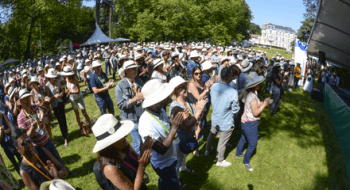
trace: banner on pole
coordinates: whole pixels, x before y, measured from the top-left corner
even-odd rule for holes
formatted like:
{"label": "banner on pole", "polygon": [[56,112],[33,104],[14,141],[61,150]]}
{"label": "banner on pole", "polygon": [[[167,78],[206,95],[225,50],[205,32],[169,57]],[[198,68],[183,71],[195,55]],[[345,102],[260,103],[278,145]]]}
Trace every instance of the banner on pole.
{"label": "banner on pole", "polygon": [[[307,54],[307,50],[308,44],[300,41],[301,40],[297,39],[295,41],[294,53],[295,57],[295,63],[300,63],[302,71],[302,79],[304,78],[305,68],[306,70]],[[299,80],[298,86],[302,85],[302,81],[304,80]]]}

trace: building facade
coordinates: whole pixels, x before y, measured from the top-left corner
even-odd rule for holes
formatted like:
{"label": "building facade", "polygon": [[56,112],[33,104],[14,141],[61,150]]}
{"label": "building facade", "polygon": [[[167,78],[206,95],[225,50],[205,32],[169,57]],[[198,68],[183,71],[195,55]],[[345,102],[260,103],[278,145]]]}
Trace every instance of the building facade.
{"label": "building facade", "polygon": [[295,30],[290,27],[282,26],[269,23],[268,24],[264,23],[261,31],[261,35],[262,36],[258,37],[258,42],[257,44],[269,45],[284,48],[289,51],[291,50],[291,42],[295,40],[296,36],[296,34]]}

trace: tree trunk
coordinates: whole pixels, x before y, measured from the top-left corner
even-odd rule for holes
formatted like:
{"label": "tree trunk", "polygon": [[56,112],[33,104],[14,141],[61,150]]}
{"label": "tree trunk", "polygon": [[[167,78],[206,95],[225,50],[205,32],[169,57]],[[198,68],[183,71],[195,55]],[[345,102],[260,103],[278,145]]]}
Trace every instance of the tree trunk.
{"label": "tree trunk", "polygon": [[31,37],[33,36],[31,36],[34,23],[34,19],[31,19],[31,21],[29,31],[27,37],[27,48],[26,53],[27,51],[27,55],[26,59],[30,58],[31,60],[30,44],[31,46]]}

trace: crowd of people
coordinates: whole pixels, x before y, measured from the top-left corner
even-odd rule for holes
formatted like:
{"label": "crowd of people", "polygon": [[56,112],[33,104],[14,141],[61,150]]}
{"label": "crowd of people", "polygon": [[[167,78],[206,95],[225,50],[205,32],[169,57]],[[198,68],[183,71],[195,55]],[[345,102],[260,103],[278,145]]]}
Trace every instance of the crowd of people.
{"label": "crowd of people", "polygon": [[[276,115],[285,91],[296,89],[302,76],[300,64],[295,65],[293,59],[286,59],[279,54],[269,59],[267,53],[259,50],[228,46],[224,47],[220,44],[216,46],[208,43],[176,43],[172,42],[158,43],[147,43],[125,44],[118,46],[97,46],[96,50],[83,48],[75,51],[37,58],[6,69],[0,73],[1,124],[0,131],[0,141],[5,153],[28,188],[32,190],[39,189],[43,184],[47,188],[58,184],[68,189],[74,188],[62,180],[68,175],[79,175],[65,166],[55,145],[62,143],[69,149],[69,138],[65,107],[67,103],[71,104],[82,136],[92,132],[98,141],[92,151],[99,154],[92,169],[95,174],[96,179],[102,189],[147,189],[146,183],[150,181],[144,167],[150,162],[158,177],[158,189],[179,189],[187,184],[179,178],[181,172],[196,172],[191,168],[186,166],[186,156],[192,153],[196,156],[200,156],[198,150],[199,139],[204,136],[202,130],[207,128],[210,132],[207,138],[205,157],[216,151],[217,157],[216,167],[227,167],[231,165],[224,157],[226,147],[231,145],[230,140],[233,130],[244,131],[238,142],[236,153],[236,158],[243,158],[243,166],[251,171],[250,159],[258,144],[258,127],[261,114],[266,107],[270,106],[269,111],[271,118]],[[91,119],[86,110],[83,93],[92,93],[102,116],[97,120]],[[19,184],[6,169],[0,158],[0,170],[4,181],[14,189],[19,189]],[[57,142],[52,139],[51,124],[55,118],[57,119],[64,142]],[[261,90],[270,92],[272,96],[261,101]],[[219,140],[216,150],[213,146],[213,141],[218,134]],[[115,105],[120,109],[119,122],[116,118]],[[207,116],[212,108],[211,125],[207,122]],[[109,94],[109,88],[114,88],[115,100]],[[131,146],[125,137],[130,133],[132,140]],[[79,110],[81,110],[86,122],[81,121]],[[85,89],[81,92],[79,82],[83,82]],[[103,72],[101,60],[105,61],[105,71]],[[248,142],[248,148],[244,154],[243,148]]]}

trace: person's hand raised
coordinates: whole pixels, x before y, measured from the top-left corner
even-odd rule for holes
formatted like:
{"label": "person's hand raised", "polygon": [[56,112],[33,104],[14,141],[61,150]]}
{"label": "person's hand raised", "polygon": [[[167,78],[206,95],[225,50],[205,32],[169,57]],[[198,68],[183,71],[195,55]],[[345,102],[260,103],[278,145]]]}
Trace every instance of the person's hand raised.
{"label": "person's hand raised", "polygon": [[264,101],[264,104],[267,106],[271,104],[272,104],[273,100],[272,98],[271,100],[269,96],[268,99],[267,97]]}
{"label": "person's hand raised", "polygon": [[182,123],[184,119],[183,117],[183,113],[182,112],[178,112],[174,118],[174,115],[171,115],[171,120],[170,120],[172,127],[175,127],[173,128],[178,129]]}
{"label": "person's hand raised", "polygon": [[57,178],[58,176],[58,171],[54,164],[49,160],[47,160],[47,164],[49,168],[49,172],[50,174],[53,178]]}
{"label": "person's hand raised", "polygon": [[47,96],[45,96],[44,101],[46,102],[50,102],[50,98]]}
{"label": "person's hand raised", "polygon": [[143,155],[143,153],[147,150],[151,150],[154,144],[154,142],[152,136],[147,136],[147,137],[145,141],[146,142],[142,142],[141,140],[140,151],[141,155]]}
{"label": "person's hand raised", "polygon": [[136,99],[139,100],[143,99],[143,95],[140,88],[139,90],[138,88],[136,95]]}
{"label": "person's hand raised", "polygon": [[146,167],[146,166],[149,162],[151,157],[152,157],[151,151],[152,150],[149,149],[145,150],[145,153],[144,151],[141,157],[138,161],[140,166],[142,167]]}
{"label": "person's hand raised", "polygon": [[196,113],[202,113],[202,111],[203,111],[205,106],[207,102],[207,98],[202,100],[201,100],[196,103],[195,107]]}

